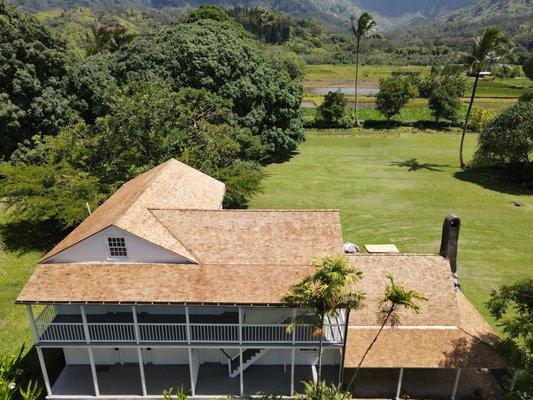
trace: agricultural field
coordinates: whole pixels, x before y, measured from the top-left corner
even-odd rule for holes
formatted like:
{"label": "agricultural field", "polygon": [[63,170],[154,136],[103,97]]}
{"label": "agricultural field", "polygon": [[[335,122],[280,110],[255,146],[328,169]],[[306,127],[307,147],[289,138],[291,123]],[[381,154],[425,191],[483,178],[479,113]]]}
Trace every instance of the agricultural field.
{"label": "agricultural field", "polygon": [[[354,86],[354,75],[355,67],[351,65],[308,65],[303,79],[304,91],[304,107],[315,107],[321,104],[323,100],[323,94],[316,91],[322,91],[326,88],[333,90],[340,88],[350,88],[350,91]],[[493,110],[500,110],[513,104],[526,88],[533,85],[528,78],[509,78],[505,79],[495,78],[479,80],[475,103],[477,107]],[[422,75],[429,73],[431,67],[411,66],[360,66],[359,86],[363,92],[369,89],[377,90],[379,86],[379,80],[389,76],[393,71],[418,72]],[[375,96],[363,93],[360,97],[360,101],[363,107],[371,107],[375,100]],[[409,103],[408,107],[427,107],[427,99],[415,99]],[[469,77],[467,92],[462,100],[464,105],[468,104],[474,79]],[[347,93],[348,103],[353,103],[353,93]]]}
{"label": "agricultural field", "polygon": [[[462,172],[458,166],[459,136],[457,130],[447,133],[403,127],[386,131],[366,129],[312,131],[296,156],[288,162],[267,166],[263,193],[252,201],[253,208],[340,208],[344,240],[358,244],[395,243],[402,252],[437,252],[440,244],[442,219],[450,212],[456,213],[462,220],[458,257],[460,281],[465,293],[477,308],[489,320],[484,304],[493,288],[528,276],[528,269],[533,263],[533,237],[526,234],[533,225],[533,194],[521,188],[500,183],[493,177],[467,170]],[[472,155],[476,144],[476,137],[470,134],[466,139],[466,154]]]}

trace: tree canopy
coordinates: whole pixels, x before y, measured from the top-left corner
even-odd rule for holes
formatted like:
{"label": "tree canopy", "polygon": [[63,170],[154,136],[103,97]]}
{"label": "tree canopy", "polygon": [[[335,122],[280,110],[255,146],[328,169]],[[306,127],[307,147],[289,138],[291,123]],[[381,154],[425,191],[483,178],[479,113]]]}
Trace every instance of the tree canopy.
{"label": "tree canopy", "polygon": [[35,135],[55,134],[63,124],[74,121],[76,116],[70,107],[69,102],[65,95],[61,78],[67,74],[69,61],[65,42],[48,28],[31,16],[18,12],[15,8],[0,1],[0,159],[9,156],[18,143]]}

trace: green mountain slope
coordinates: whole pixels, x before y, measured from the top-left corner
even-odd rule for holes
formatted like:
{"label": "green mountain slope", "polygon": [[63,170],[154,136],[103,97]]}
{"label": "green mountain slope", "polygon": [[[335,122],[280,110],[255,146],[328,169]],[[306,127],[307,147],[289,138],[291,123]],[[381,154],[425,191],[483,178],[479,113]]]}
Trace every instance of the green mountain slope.
{"label": "green mountain slope", "polygon": [[486,26],[497,26],[514,39],[519,44],[531,50],[532,41],[533,0],[475,0],[471,5],[443,14],[430,23],[421,23],[416,26],[396,31],[399,36],[410,39],[415,38],[426,40],[434,38],[447,42],[460,41],[478,35]]}

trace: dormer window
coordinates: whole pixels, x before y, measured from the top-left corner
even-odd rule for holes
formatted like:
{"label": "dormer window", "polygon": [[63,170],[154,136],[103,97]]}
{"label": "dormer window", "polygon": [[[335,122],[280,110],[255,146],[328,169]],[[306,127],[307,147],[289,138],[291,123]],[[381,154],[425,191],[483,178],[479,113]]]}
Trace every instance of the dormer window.
{"label": "dormer window", "polygon": [[111,257],[127,257],[127,251],[125,243],[125,239],[122,237],[108,237],[108,243],[109,253]]}

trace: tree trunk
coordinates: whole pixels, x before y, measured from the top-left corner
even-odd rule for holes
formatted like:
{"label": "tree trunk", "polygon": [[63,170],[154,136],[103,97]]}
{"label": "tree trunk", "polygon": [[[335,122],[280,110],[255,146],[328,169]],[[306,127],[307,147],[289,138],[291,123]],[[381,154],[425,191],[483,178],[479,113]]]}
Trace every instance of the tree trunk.
{"label": "tree trunk", "polygon": [[359,54],[360,40],[361,39],[357,38],[356,43],[356,62],[355,83],[355,95],[354,106],[355,114],[356,126],[360,127],[360,124],[358,116],[358,80],[359,58]]}
{"label": "tree trunk", "polygon": [[390,316],[393,312],[395,308],[395,304],[393,304],[387,313],[385,319],[376,335],[366,350],[361,359],[353,375],[347,388],[349,390],[352,385],[354,385],[357,375],[364,360],[372,347],[377,340],[383,329],[387,323]]}
{"label": "tree trunk", "polygon": [[463,158],[463,154],[464,140],[469,119],[473,105],[474,100],[478,82],[479,78],[479,74],[477,73],[476,75],[471,97],[465,120],[461,137],[460,148],[460,167],[463,168],[465,167],[464,159]]}
{"label": "tree trunk", "polygon": [[322,358],[323,348],[324,324],[324,320],[325,316],[323,314],[321,317],[321,328],[319,344],[318,366],[317,379],[318,383],[320,383],[321,379],[322,371]]}

